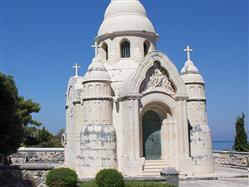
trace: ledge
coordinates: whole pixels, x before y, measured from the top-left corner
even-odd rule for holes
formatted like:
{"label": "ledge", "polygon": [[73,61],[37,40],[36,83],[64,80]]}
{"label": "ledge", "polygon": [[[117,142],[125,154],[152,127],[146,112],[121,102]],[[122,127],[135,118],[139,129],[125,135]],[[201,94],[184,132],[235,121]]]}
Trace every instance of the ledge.
{"label": "ledge", "polygon": [[13,170],[11,169],[16,170],[50,170],[55,168],[56,167],[62,166],[59,164],[39,164],[35,163],[37,164],[31,164],[15,165],[6,165],[0,166],[0,169],[9,169]]}
{"label": "ledge", "polygon": [[229,151],[223,151],[213,150],[213,153],[218,153],[231,154],[245,155],[249,155],[249,152],[243,152]]}
{"label": "ledge", "polygon": [[28,148],[22,147],[18,149],[18,152],[64,152],[64,148]]}

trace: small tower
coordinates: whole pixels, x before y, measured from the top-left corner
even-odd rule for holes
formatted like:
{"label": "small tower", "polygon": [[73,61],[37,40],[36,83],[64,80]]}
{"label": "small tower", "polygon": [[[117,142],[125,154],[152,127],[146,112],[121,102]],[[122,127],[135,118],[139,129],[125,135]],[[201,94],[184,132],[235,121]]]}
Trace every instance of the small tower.
{"label": "small tower", "polygon": [[192,158],[193,162],[193,174],[209,173],[213,173],[214,169],[213,163],[212,150],[211,134],[210,129],[208,125],[206,107],[205,84],[204,80],[198,69],[190,59],[190,54],[193,50],[188,46],[183,50],[187,52],[187,60],[184,66],[181,71],[181,76],[185,83],[188,96],[189,96],[187,104],[190,135],[190,154]]}
{"label": "small tower", "polygon": [[83,84],[83,97],[82,101],[83,107],[83,126],[80,135],[80,158],[79,156],[80,164],[80,172],[79,170],[80,177],[95,177],[96,172],[104,168],[116,168],[116,136],[114,128],[112,124],[112,92],[110,84],[110,78],[103,63],[98,56],[93,59],[92,63],[89,67],[84,79]]}
{"label": "small tower", "polygon": [[83,89],[82,80],[83,82],[83,77],[79,76],[78,72],[80,67],[78,64],[74,64],[76,65],[72,67],[75,69],[75,75],[70,78],[68,84],[68,86],[66,94],[66,130],[64,135],[65,153],[65,165],[66,165],[71,168],[77,170],[77,158],[79,146],[80,137],[79,136],[79,129],[81,129],[81,121],[83,120],[83,116],[81,115],[82,111],[82,106],[80,102]]}

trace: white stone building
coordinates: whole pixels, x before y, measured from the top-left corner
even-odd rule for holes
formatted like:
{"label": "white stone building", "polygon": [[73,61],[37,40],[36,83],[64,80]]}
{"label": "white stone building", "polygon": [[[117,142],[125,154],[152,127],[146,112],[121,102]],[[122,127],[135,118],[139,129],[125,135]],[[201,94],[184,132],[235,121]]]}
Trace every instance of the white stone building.
{"label": "white stone building", "polygon": [[76,75],[69,80],[66,98],[66,126],[65,165],[76,170],[80,178],[94,177],[99,170],[105,168],[113,168],[117,169],[127,176],[160,175],[160,170],[166,167],[174,167],[182,174],[192,175],[213,173],[214,169],[213,165],[211,135],[207,121],[205,88],[205,83],[197,68],[190,59],[190,48],[184,49],[187,53],[187,60],[180,74],[175,66],[163,52],[157,50],[156,46],[159,36],[147,16],[144,8],[139,0],[112,0],[106,10],[103,22],[100,27],[95,42],[95,56],[89,66],[88,70],[84,76],[78,76],[78,66],[76,66]]}

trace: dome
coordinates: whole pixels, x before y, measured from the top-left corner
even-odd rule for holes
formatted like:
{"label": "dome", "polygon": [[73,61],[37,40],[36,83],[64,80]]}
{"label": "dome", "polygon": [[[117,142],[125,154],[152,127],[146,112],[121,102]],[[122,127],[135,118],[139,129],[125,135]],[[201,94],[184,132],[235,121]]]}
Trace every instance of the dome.
{"label": "dome", "polygon": [[146,16],[146,11],[142,4],[138,1],[140,0],[112,0],[110,4],[107,8],[105,14],[105,19],[109,18],[116,15],[125,14],[136,14],[142,16]]}
{"label": "dome", "polygon": [[182,80],[183,78],[184,83],[201,83],[201,84],[205,83],[203,77],[198,73],[184,73],[186,74],[181,74]]}
{"label": "dome", "polygon": [[185,83],[204,83],[204,79],[203,78],[199,72],[198,68],[197,68],[191,60],[187,60],[184,66],[181,71],[181,76]]}
{"label": "dome", "polygon": [[104,20],[101,25],[98,32],[98,36],[100,36],[106,34],[115,32],[128,31],[143,31],[155,33],[155,31],[154,27],[146,15],[146,11],[142,4],[141,4],[139,0],[112,0],[108,7],[107,8],[105,13]]}
{"label": "dome", "polygon": [[85,80],[83,81],[90,81],[94,80],[99,81],[110,81],[110,77],[106,70],[105,66],[104,65],[101,61],[99,57],[94,57],[96,58],[93,58],[92,62],[89,67],[87,72],[84,78]]}
{"label": "dome", "polygon": [[186,62],[184,66],[181,71],[181,73],[193,72],[197,73],[200,71],[198,69],[191,60],[190,60],[186,61]]}

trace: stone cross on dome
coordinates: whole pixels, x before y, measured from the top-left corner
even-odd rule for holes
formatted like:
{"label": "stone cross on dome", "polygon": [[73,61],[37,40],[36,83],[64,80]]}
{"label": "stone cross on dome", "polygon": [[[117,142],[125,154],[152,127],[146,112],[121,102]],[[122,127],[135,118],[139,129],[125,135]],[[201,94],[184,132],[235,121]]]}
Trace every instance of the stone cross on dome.
{"label": "stone cross on dome", "polygon": [[75,77],[78,77],[78,70],[80,69],[80,65],[79,65],[76,63],[73,67],[74,70],[75,68]]}
{"label": "stone cross on dome", "polygon": [[193,50],[193,48],[192,50],[188,44],[186,49],[183,50],[187,52],[187,61],[191,61],[190,56],[190,52],[194,51]]}

